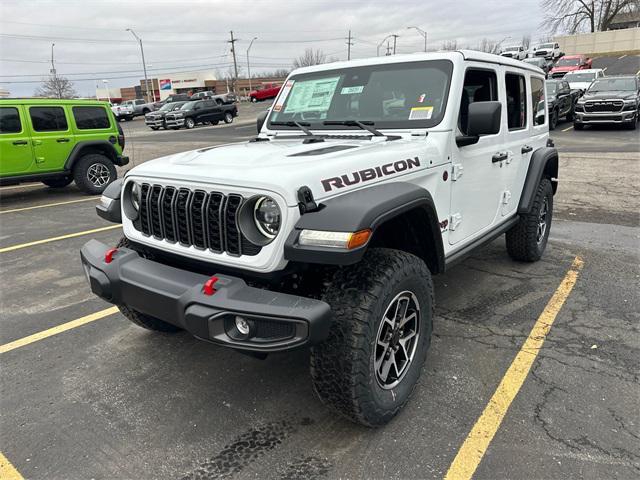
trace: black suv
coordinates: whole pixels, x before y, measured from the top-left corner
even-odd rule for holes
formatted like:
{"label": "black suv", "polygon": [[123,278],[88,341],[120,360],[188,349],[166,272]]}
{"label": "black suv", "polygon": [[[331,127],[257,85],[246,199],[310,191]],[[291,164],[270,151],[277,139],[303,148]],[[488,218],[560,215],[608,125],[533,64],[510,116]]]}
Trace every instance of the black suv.
{"label": "black suv", "polygon": [[184,126],[188,129],[194,128],[196,124],[210,124],[215,125],[222,121],[228,124],[232,123],[233,119],[238,114],[236,105],[229,105],[219,104],[214,100],[205,100],[191,101],[184,104],[179,110],[170,112],[165,115],[165,124],[167,128],[178,129]]}
{"label": "black suv", "polygon": [[574,112],[576,103],[582,93],[580,90],[571,90],[569,83],[561,79],[546,80],[546,85],[548,97],[547,99],[549,114],[549,129],[554,131],[558,122],[563,118],[571,122],[574,118]]}
{"label": "black suv", "polygon": [[157,130],[162,127],[166,129],[165,120],[165,115],[170,112],[178,110],[187,102],[185,101],[176,101],[174,102],[166,103],[159,109],[153,112],[147,113],[145,116],[145,124],[153,130]]}

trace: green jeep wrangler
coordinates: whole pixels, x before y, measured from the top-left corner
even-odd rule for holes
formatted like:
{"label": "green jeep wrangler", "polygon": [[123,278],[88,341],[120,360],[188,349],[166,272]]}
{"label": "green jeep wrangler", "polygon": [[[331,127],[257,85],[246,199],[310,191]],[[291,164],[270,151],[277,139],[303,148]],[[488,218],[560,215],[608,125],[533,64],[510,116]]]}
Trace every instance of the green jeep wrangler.
{"label": "green jeep wrangler", "polygon": [[35,99],[0,99],[0,185],[13,184],[28,181],[42,181],[45,185],[56,188],[64,187],[74,181],[81,190],[90,194],[100,194],[117,176],[115,165],[126,165],[129,159],[121,154],[125,145],[124,135],[108,104],[104,102],[84,100]]}

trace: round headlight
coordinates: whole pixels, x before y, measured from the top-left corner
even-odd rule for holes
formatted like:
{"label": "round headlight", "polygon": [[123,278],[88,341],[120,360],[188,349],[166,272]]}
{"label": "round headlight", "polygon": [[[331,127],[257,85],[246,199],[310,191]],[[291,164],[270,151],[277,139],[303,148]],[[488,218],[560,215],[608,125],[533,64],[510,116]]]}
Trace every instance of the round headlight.
{"label": "round headlight", "polygon": [[255,203],[253,213],[255,225],[261,234],[270,239],[274,238],[277,234],[280,228],[281,220],[281,213],[276,201],[269,197],[264,196],[258,199]]}
{"label": "round headlight", "polygon": [[140,200],[141,194],[140,189],[140,185],[136,183],[134,183],[131,189],[131,203],[134,208],[136,212],[139,211],[140,205]]}

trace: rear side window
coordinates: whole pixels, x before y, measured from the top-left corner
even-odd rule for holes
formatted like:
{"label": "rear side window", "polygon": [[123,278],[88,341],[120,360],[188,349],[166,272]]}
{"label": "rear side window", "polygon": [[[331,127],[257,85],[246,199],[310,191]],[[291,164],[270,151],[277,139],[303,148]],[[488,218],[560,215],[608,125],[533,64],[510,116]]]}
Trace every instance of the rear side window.
{"label": "rear side window", "polygon": [[507,102],[507,108],[508,130],[517,130],[525,128],[526,124],[526,95],[525,78],[521,75],[508,73],[505,77]]}
{"label": "rear side window", "polygon": [[533,116],[533,126],[543,125],[546,122],[544,88],[544,81],[536,77],[531,77],[531,93]]}
{"label": "rear side window", "polygon": [[21,132],[22,128],[20,119],[18,109],[14,107],[4,107],[0,109],[0,134],[17,133]]}
{"label": "rear side window", "polygon": [[106,111],[103,107],[95,106],[78,106],[72,108],[76,126],[77,124],[78,129],[105,129],[110,127],[110,123]]}
{"label": "rear side window", "polygon": [[68,130],[68,126],[63,107],[31,107],[29,110],[31,120],[34,130],[39,132],[56,131],[64,131]]}

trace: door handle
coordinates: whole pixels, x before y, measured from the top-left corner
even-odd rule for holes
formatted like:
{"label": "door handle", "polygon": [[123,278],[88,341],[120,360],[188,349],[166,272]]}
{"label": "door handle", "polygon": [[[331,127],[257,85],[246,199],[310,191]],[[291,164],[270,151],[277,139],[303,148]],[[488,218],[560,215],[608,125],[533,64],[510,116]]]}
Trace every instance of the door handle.
{"label": "door handle", "polygon": [[521,150],[522,155],[523,154],[530,153],[532,150],[533,152],[533,147],[526,145],[524,145]]}
{"label": "door handle", "polygon": [[495,163],[507,160],[508,156],[508,153],[506,152],[498,152],[492,156],[492,162]]}
{"label": "door handle", "polygon": [[59,143],[68,143],[70,140],[67,138],[58,138],[56,141]]}
{"label": "door handle", "polygon": [[42,143],[42,141],[40,140],[33,140],[33,144],[34,146],[41,145]]}
{"label": "door handle", "polygon": [[17,141],[13,141],[13,145],[26,145],[29,143],[25,140],[15,140]]}

